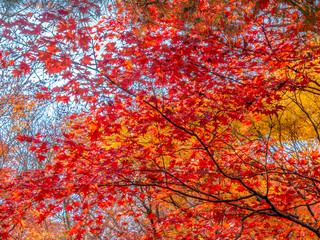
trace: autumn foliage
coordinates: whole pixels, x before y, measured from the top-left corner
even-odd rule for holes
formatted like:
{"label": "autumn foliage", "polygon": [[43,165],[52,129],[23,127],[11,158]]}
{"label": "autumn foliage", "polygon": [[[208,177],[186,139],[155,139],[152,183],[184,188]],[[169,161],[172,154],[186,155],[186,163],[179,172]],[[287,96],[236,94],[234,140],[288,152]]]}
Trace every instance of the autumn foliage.
{"label": "autumn foliage", "polygon": [[0,139],[1,170],[0,175],[0,239],[287,239],[318,239],[320,235],[320,132],[319,103],[320,85],[319,74],[320,40],[319,36],[320,6],[318,1],[274,0],[237,1],[195,0],[147,1],[47,1],[6,2],[2,4],[0,63],[2,75],[0,101],[0,116],[5,122],[0,133],[10,137]]}

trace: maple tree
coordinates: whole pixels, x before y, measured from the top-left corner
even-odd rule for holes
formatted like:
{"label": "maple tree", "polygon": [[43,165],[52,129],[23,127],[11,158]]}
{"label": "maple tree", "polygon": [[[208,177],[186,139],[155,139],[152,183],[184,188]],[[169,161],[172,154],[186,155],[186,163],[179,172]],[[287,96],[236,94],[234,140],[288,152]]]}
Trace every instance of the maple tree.
{"label": "maple tree", "polygon": [[[24,79],[33,95],[21,92],[21,99],[14,108],[16,121],[23,121],[25,116],[20,102],[30,101],[30,107],[50,102],[67,109],[60,116],[57,132],[22,133],[15,138],[30,148],[35,165],[20,172],[12,167],[15,158],[8,160],[1,170],[0,237],[4,239],[12,237],[42,238],[43,230],[48,238],[64,237],[71,239],[171,239],[268,239],[272,238],[315,239],[320,236],[319,215],[319,138],[318,99],[320,83],[318,79],[319,37],[319,3],[315,1],[211,1],[177,0],[168,2],[120,1],[102,7],[102,2],[71,0],[64,3],[57,1],[19,3],[18,7],[3,13],[1,33],[1,67],[7,71],[4,77],[20,83]],[[9,96],[5,90],[2,102]]]}

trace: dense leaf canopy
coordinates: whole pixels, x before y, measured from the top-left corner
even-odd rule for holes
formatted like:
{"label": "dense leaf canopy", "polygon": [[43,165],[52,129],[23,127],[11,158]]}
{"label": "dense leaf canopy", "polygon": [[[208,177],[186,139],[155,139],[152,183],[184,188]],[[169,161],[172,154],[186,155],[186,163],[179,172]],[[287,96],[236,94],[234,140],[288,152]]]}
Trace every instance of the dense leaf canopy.
{"label": "dense leaf canopy", "polygon": [[4,122],[0,133],[10,137],[0,139],[1,170],[0,175],[0,239],[318,239],[320,235],[320,129],[319,107],[320,82],[318,78],[320,50],[319,37],[320,6],[318,1],[279,0],[229,1],[204,0],[138,1],[83,1],[77,0],[49,1],[3,1],[1,6],[0,51],[1,80],[0,115]]}

